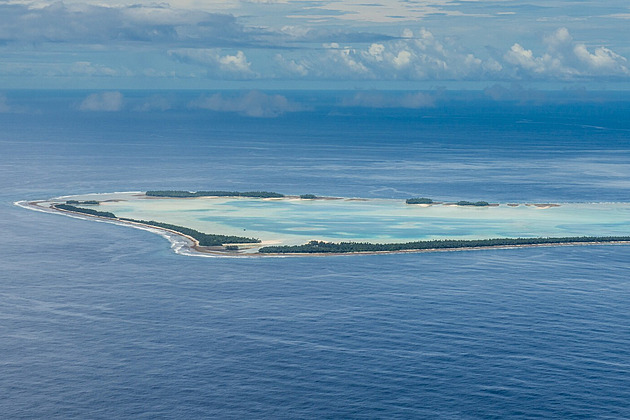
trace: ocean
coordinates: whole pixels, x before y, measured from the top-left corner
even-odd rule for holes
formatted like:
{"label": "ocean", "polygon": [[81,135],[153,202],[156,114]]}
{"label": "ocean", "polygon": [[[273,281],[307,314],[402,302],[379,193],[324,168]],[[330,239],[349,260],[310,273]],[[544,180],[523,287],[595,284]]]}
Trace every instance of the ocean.
{"label": "ocean", "polygon": [[[203,92],[124,92],[125,108],[116,112],[81,111],[81,100],[94,92],[6,91],[8,110],[0,115],[0,418],[178,418],[309,418],[630,418],[630,245],[612,245],[484,250],[412,254],[284,258],[198,258],[175,254],[166,239],[146,231],[24,210],[13,202],[72,194],[160,189],[270,190],[283,193],[394,199],[422,196],[440,199],[503,202],[630,202],[630,94],[562,92],[529,100],[499,101],[471,92],[446,92],[427,109],[349,107],[345,92],[277,92],[302,105],[299,111],[266,118],[190,108],[189,104]],[[170,106],[154,109],[142,105],[163,98]]]}

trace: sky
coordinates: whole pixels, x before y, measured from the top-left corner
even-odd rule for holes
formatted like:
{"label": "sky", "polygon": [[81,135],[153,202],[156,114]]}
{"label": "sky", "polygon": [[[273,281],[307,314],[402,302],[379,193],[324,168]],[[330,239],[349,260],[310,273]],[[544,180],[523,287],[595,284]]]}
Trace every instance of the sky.
{"label": "sky", "polygon": [[163,2],[75,0],[57,1],[0,0],[0,90],[15,89],[390,89],[485,88],[498,83],[549,88],[628,89],[630,85],[630,6],[629,0],[530,0],[457,1],[441,0],[174,0]]}

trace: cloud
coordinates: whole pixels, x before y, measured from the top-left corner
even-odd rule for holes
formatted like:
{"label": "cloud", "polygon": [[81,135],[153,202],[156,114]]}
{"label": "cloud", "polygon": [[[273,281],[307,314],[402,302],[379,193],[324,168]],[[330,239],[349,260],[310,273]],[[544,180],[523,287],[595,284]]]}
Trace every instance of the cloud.
{"label": "cloud", "polygon": [[172,105],[170,101],[165,97],[160,95],[153,95],[145,99],[143,103],[138,105],[134,107],[134,111],[146,112],[155,111],[166,111],[171,109]]}
{"label": "cloud", "polygon": [[[166,48],[195,46],[200,48],[270,46],[277,47],[296,42],[329,42],[334,39],[338,42],[371,42],[393,38],[382,33],[357,31],[352,29],[325,27],[310,27],[302,25],[283,25],[276,27],[266,25],[246,25],[232,14],[215,12],[230,2],[200,2],[196,1],[146,2],[119,1],[103,2],[85,0],[77,1],[39,2],[14,0],[10,2],[0,2],[0,42],[19,43],[76,43],[84,45],[123,44],[129,42],[164,43]],[[272,17],[275,8],[286,1],[253,1],[236,1],[228,8],[236,11],[256,7],[267,10],[267,18]],[[238,15],[248,16],[248,12],[242,12]]]}
{"label": "cloud", "polygon": [[219,93],[209,96],[203,96],[190,103],[190,108],[205,109],[223,112],[232,112],[251,117],[266,117],[264,118],[276,117],[288,112],[297,112],[305,110],[301,105],[289,101],[285,96],[279,95],[268,95],[259,91],[250,91],[249,93],[234,97],[225,96]]}
{"label": "cloud", "polygon": [[7,97],[4,94],[0,94],[0,113],[7,113],[12,112],[12,108],[8,103]]}
{"label": "cloud", "polygon": [[406,94],[402,95],[398,94],[387,94],[375,92],[359,92],[350,98],[345,98],[342,102],[342,106],[355,107],[378,108],[405,108],[414,109],[425,108],[434,106],[434,98],[430,95],[420,92]]}
{"label": "cloud", "polygon": [[[341,47],[336,43],[333,43],[322,46],[327,49],[326,56],[324,60],[325,67],[320,67],[321,70],[325,70],[329,73],[328,76],[340,76],[347,75],[363,77],[367,76],[371,76],[371,71],[362,61],[362,57],[356,53],[355,49],[348,47]],[[311,66],[311,68],[315,68],[315,66]]]}
{"label": "cloud", "polygon": [[496,77],[502,70],[502,65],[492,58],[482,59],[454,44],[446,44],[438,39],[428,30],[422,29],[415,33],[409,29],[405,29],[401,38],[396,40],[377,43],[361,48],[355,48],[351,46],[342,46],[338,43],[323,44],[319,55],[303,58],[284,57],[288,54],[278,56],[276,61],[288,73],[316,78],[331,78],[374,80],[473,80]]}
{"label": "cloud", "polygon": [[239,0],[246,3],[256,3],[269,4],[273,4],[288,3],[288,0]]}
{"label": "cloud", "polygon": [[217,60],[220,68],[224,71],[235,73],[246,74],[253,74],[250,68],[251,64],[247,60],[244,53],[242,51],[238,51],[235,55],[218,56]]}
{"label": "cloud", "polygon": [[362,24],[366,22],[375,23],[398,23],[408,21],[419,21],[432,15],[453,16],[467,16],[488,17],[492,15],[481,13],[470,14],[460,10],[452,10],[452,6],[461,6],[460,2],[455,3],[449,0],[394,1],[368,2],[364,0],[354,0],[334,1],[326,0],[313,2],[311,7],[302,9],[302,14],[291,15],[290,17],[314,20],[338,20],[355,21]]}
{"label": "cloud", "polygon": [[546,47],[546,52],[540,56],[536,56],[532,51],[516,43],[504,55],[505,61],[512,66],[511,75],[517,78],[541,78],[572,79],[584,77],[621,77],[630,75],[626,58],[603,46],[596,47],[592,53],[584,43],[575,42],[566,28],[560,28],[545,38],[543,42]]}
{"label": "cloud", "polygon": [[280,54],[275,54],[274,61],[278,64],[280,73],[291,78],[292,77],[304,77],[308,76],[309,72],[305,62],[299,62],[295,60],[291,59],[287,59]]}
{"label": "cloud", "polygon": [[109,92],[94,93],[84,99],[79,106],[80,111],[104,111],[109,112],[120,111],[123,106],[123,96],[120,92],[114,91]]}
{"label": "cloud", "polygon": [[264,31],[253,28],[247,29],[238,23],[235,17],[227,14],[211,13],[195,10],[175,9],[164,3],[103,6],[84,3],[68,4],[56,2],[42,7],[37,7],[21,4],[0,4],[0,41],[21,43],[44,42],[93,44],[135,42],[179,42],[211,44],[217,46],[224,46],[248,44],[256,41],[256,37]]}
{"label": "cloud", "polygon": [[[448,0],[372,2],[361,0],[336,1],[276,0],[174,0],[167,2],[135,2],[131,0],[67,0],[63,3],[44,0],[11,0],[0,2],[0,47],[4,53],[0,74],[28,87],[38,78],[51,87],[75,78],[83,86],[116,86],[115,79],[127,86],[149,76],[158,87],[194,86],[194,79],[235,80],[285,80],[314,81],[403,81],[559,81],[588,80],[629,81],[630,73],[627,59],[628,43],[620,34],[628,14],[609,15],[606,20],[611,26],[599,35],[608,40],[595,43],[574,39],[568,29],[560,28],[543,38],[531,39],[532,35],[554,22],[536,23],[543,11],[554,18],[555,9],[536,5],[516,6],[513,0],[487,3],[477,1],[455,2]],[[492,22],[497,26],[474,24],[462,17],[494,15]],[[412,26],[418,18],[442,33]],[[605,17],[605,13],[592,13],[587,22]],[[312,23],[291,18],[291,14],[301,14]],[[579,25],[586,34],[595,26]],[[440,26],[448,18],[453,26]],[[532,26],[520,27],[525,18]],[[588,6],[610,10],[610,6]],[[400,21],[411,27],[401,27]]]}
{"label": "cloud", "polygon": [[544,58],[535,58],[532,51],[524,48],[516,42],[504,56],[505,60],[514,65],[523,68],[523,69],[537,73],[543,72],[545,68],[544,62]]}
{"label": "cloud", "polygon": [[584,44],[578,44],[573,47],[573,52],[579,61],[587,66],[593,73],[597,73],[601,72],[609,74],[629,74],[627,66],[627,59],[605,47],[597,47],[593,53],[590,53]]}
{"label": "cloud", "polygon": [[77,42],[90,43],[117,40],[136,40],[140,38],[156,38],[165,28],[148,28],[152,25],[144,25],[131,26],[129,20],[125,18],[123,9],[82,5],[78,6],[67,6],[60,1],[41,8],[30,8],[24,5],[1,5],[0,11],[3,15],[3,24],[0,28],[0,38],[6,41],[27,42]]}
{"label": "cloud", "polygon": [[180,61],[204,66],[210,75],[221,75],[228,78],[247,79],[256,78],[257,74],[251,70],[251,64],[243,52],[239,50],[233,55],[228,54],[222,55],[222,50],[218,49],[208,49],[185,48],[168,51],[168,55]]}
{"label": "cloud", "polygon": [[33,109],[28,106],[21,105],[12,103],[12,101],[7,98],[5,94],[0,93],[0,113],[11,113],[15,114],[30,113],[39,113],[38,109]]}
{"label": "cloud", "polygon": [[328,43],[335,42],[340,43],[358,43],[381,42],[398,38],[393,36],[374,32],[357,32],[352,30],[326,27],[315,27],[290,25],[286,25],[275,31],[279,38],[285,42]]}
{"label": "cloud", "polygon": [[483,91],[483,95],[495,101],[515,101],[523,103],[533,102],[540,103],[550,100],[545,94],[545,92],[533,89],[527,89],[516,83],[512,83],[511,85],[507,86],[500,84],[495,84],[484,89]]}
{"label": "cloud", "polygon": [[95,63],[88,61],[73,61],[78,54],[73,54],[69,57],[72,61],[67,61],[63,54],[51,53],[37,50],[37,54],[31,56],[20,53],[16,54],[7,54],[8,58],[0,67],[0,75],[21,78],[61,79],[72,80],[104,78],[112,79],[136,75],[133,71],[116,63],[117,67],[111,67],[103,64]]}
{"label": "cloud", "polygon": [[603,17],[607,17],[619,19],[630,19],[630,13],[615,13],[617,14],[612,14],[601,16]]}
{"label": "cloud", "polygon": [[439,39],[426,29],[415,31],[404,29],[399,39],[381,42],[374,42],[366,46],[356,47],[336,42],[325,43],[317,53],[297,56],[290,52],[276,53],[275,64],[280,67],[278,74],[295,78],[355,80],[468,80],[563,80],[605,78],[627,78],[630,74],[626,58],[604,46],[590,47],[583,43],[576,42],[566,28],[560,28],[541,40],[546,51],[540,56],[516,41],[508,50],[493,57],[478,55],[463,48],[462,44],[453,39]]}
{"label": "cloud", "polygon": [[102,65],[98,64],[94,64],[90,62],[86,61],[79,61],[74,63],[73,63],[69,73],[74,74],[80,75],[95,76],[117,76],[121,74],[118,71],[112,68]]}

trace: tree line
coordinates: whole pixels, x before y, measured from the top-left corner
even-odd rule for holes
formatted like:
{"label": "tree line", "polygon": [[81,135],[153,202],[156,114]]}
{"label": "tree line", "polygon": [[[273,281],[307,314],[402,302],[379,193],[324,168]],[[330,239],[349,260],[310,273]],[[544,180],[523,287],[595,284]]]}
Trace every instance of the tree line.
{"label": "tree line", "polygon": [[161,222],[141,220],[129,218],[118,218],[114,213],[99,211],[93,209],[77,207],[72,205],[64,204],[56,204],[52,206],[58,209],[102,217],[138,223],[171,230],[191,237],[198,241],[200,246],[220,246],[224,244],[237,243],[261,243],[260,239],[254,238],[226,235],[210,234],[201,232],[190,228]]}
{"label": "tree line", "polygon": [[424,197],[421,197],[417,198],[410,198],[406,200],[406,204],[432,204],[434,201],[432,199]]}
{"label": "tree line", "polygon": [[190,228],[166,223],[149,220],[150,221],[127,218],[118,218],[118,220],[134,222],[166,229],[172,230],[191,237],[198,241],[200,246],[220,246],[224,244],[243,243],[260,243],[262,240],[255,238],[243,237],[230,235],[208,234]]}
{"label": "tree line", "polygon": [[459,206],[472,206],[483,207],[491,205],[488,202],[484,201],[478,201],[474,202],[468,201],[458,201],[456,204]]}
{"label": "tree line", "polygon": [[99,201],[93,200],[80,201],[76,200],[68,200],[67,199],[66,204],[71,205],[82,205],[80,204],[87,205],[99,205],[100,203]]}
{"label": "tree line", "polygon": [[63,210],[70,211],[87,214],[89,215],[110,218],[117,218],[114,214],[110,212],[98,211],[93,209],[77,207],[73,205],[67,204],[56,204],[52,207]]}
{"label": "tree line", "polygon": [[145,192],[146,196],[157,197],[185,198],[216,196],[223,197],[239,197],[262,198],[280,198],[284,197],[284,194],[274,192],[262,191],[250,191],[246,192],[232,191],[198,191],[194,192],[178,190],[154,190]]}
{"label": "tree line", "polygon": [[630,236],[612,236],[600,237],[582,236],[580,237],[545,237],[523,238],[501,238],[466,240],[447,239],[441,240],[413,241],[415,242],[385,244],[362,242],[345,242],[335,243],[314,240],[302,245],[288,246],[267,246],[259,249],[259,253],[341,253],[364,252],[391,251],[468,248],[525,245],[559,244],[564,243],[597,243],[630,241]]}

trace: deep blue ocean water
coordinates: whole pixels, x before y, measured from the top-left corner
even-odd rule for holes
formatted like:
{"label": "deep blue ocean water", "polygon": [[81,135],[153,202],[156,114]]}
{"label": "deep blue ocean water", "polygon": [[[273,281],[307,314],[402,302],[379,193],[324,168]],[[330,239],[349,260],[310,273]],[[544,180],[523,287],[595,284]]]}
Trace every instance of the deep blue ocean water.
{"label": "deep blue ocean water", "polygon": [[[13,201],[82,193],[158,189],[270,190],[286,193],[395,198],[414,196],[507,202],[630,201],[630,96],[608,94],[576,101],[570,98],[537,103],[498,103],[478,98],[438,102],[435,107],[417,110],[344,108],[338,94],[292,93],[293,99],[309,104],[309,110],[266,120],[175,106],[169,111],[137,112],[132,107],[148,93],[126,91],[127,110],[113,113],[77,111],[77,105],[89,92],[7,92],[7,98],[17,112],[0,114],[0,417],[9,418],[549,418],[630,418],[630,246],[586,246],[450,252],[400,255],[245,259],[197,258],[173,254],[166,240],[149,232],[28,211],[13,205]],[[175,92],[165,96],[182,104],[199,93]]]}

